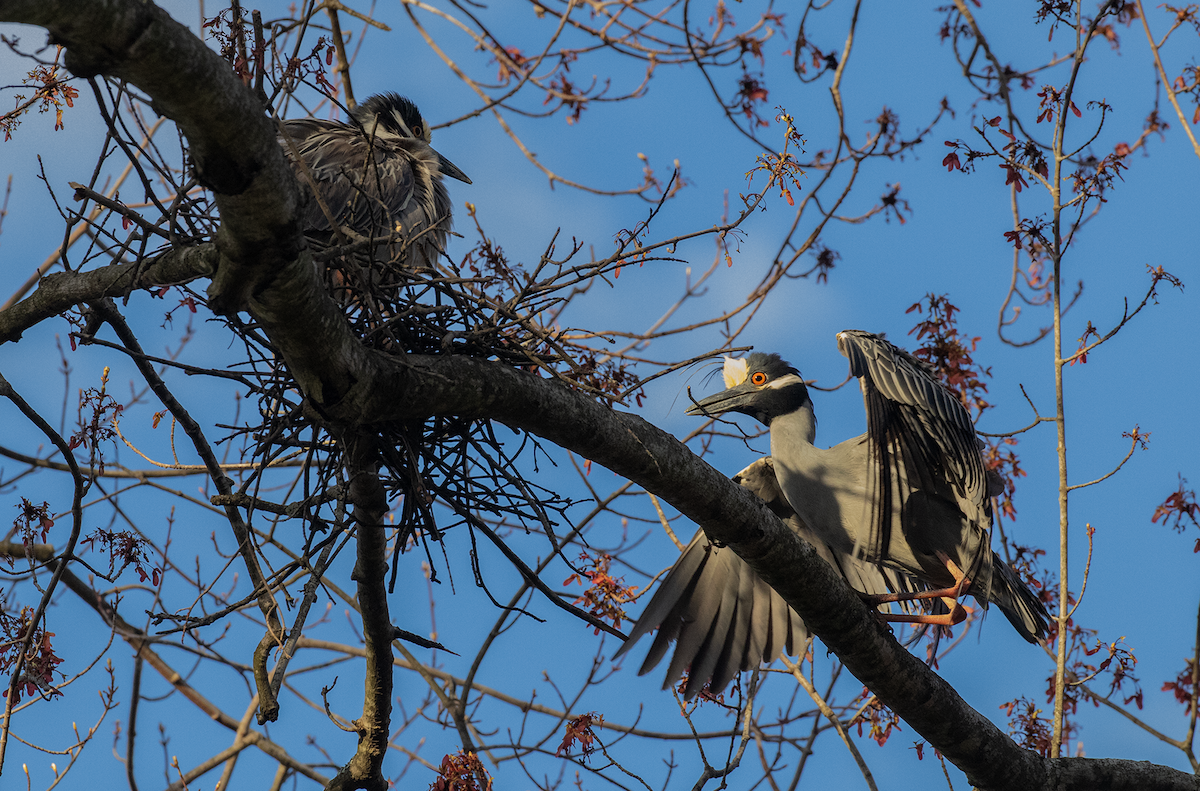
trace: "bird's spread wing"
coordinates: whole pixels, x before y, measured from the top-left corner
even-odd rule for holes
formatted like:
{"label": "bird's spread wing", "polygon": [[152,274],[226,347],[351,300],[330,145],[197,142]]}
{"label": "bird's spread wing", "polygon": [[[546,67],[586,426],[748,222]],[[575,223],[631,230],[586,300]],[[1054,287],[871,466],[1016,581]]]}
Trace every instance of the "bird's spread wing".
{"label": "bird's spread wing", "polygon": [[[677,643],[663,687],[675,685],[685,669],[690,671],[683,697],[690,699],[709,682],[709,690],[717,695],[739,671],[753,670],[762,662],[773,662],[783,650],[793,655],[802,650],[808,633],[798,614],[731,549],[713,546],[699,530],[659,587],[614,659],[625,653],[642,636],[659,629],[638,674],[648,673],[664,658],[673,642]],[[815,547],[820,555],[844,576],[852,587],[865,593],[908,592],[923,587],[904,574],[845,556],[838,558],[797,516],[781,493],[771,459],[763,457],[739,473],[733,479],[765,501],[780,518]],[[910,602],[899,605],[909,611],[918,605]]]}
{"label": "bird's spread wing", "polygon": [[691,700],[711,678],[710,691],[718,694],[738,672],[757,668],[760,662],[771,662],[785,649],[793,655],[802,649],[808,634],[799,616],[732,550],[711,545],[702,531],[698,531],[659,587],[615,658],[631,648],[644,634],[659,629],[638,674],[650,672],[677,643],[662,688],[676,685],[685,669],[690,673],[683,697]]}
{"label": "bird's spread wing", "polygon": [[[869,495],[874,512],[869,538],[863,542],[869,555],[882,560],[890,543],[893,515],[904,504],[891,501],[916,490],[955,502],[967,522],[984,531],[990,529],[991,517],[987,475],[970,415],[958,399],[938,382],[929,365],[880,337],[862,331],[850,330],[838,334],[838,350],[848,358],[852,375],[859,377],[866,405],[873,491]],[[983,540],[980,551],[965,570],[970,577],[978,564],[990,559],[990,546]],[[905,532],[921,530],[921,525],[904,525]]]}

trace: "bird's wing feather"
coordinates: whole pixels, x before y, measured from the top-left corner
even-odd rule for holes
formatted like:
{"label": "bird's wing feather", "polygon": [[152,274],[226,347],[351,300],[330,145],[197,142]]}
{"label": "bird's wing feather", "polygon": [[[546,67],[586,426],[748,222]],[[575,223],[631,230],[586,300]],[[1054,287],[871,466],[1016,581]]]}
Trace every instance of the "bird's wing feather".
{"label": "bird's wing feather", "polygon": [[[720,591],[718,610],[708,622],[701,621],[696,624],[699,628],[696,632],[707,632],[689,663],[689,676],[685,691],[685,698],[691,698],[701,690],[709,679],[713,677],[722,655],[732,650],[727,641],[735,630],[731,627],[738,617],[739,603],[738,598],[742,587],[739,579],[734,579]],[[677,651],[687,648],[687,640],[681,637]],[[731,550],[725,549],[721,553],[726,556],[734,555]],[[741,577],[746,570],[738,569],[737,577]],[[678,657],[672,663],[672,667],[679,661]]]}
{"label": "bird's wing feather", "polygon": [[[860,379],[865,401],[874,491],[870,497],[876,512],[866,545],[868,554],[881,560],[889,547],[893,513],[902,503],[892,504],[893,496],[906,497],[905,492],[919,489],[953,498],[966,520],[982,531],[990,530],[991,516],[987,475],[971,418],[959,400],[938,382],[930,366],[880,337],[861,331],[848,330],[838,334],[838,349],[850,362],[851,373]],[[991,552],[987,541],[982,541],[977,556],[969,559],[968,575],[977,570]],[[920,525],[905,525],[905,529],[920,530]]]}
{"label": "bird's wing feather", "polygon": [[[716,621],[728,584],[716,585],[699,584],[694,587],[688,603],[688,615],[680,620],[682,625],[664,683],[664,689],[671,686],[677,682],[685,669],[692,665],[705,642],[712,624]],[[730,553],[728,549],[714,548],[716,552]]]}
{"label": "bird's wing feather", "polygon": [[[758,576],[743,563],[746,570],[738,574],[737,612],[733,614],[724,645],[721,650],[720,656],[711,673],[711,689],[722,690],[739,671],[753,669],[763,658],[761,652],[755,657],[750,635],[760,602],[755,595],[755,587]],[[764,597],[764,601],[769,604],[769,597]]]}
{"label": "bird's wing feather", "polygon": [[[645,634],[668,622],[668,616],[676,607],[681,599],[690,593],[696,582],[702,575],[700,570],[702,565],[707,562],[703,531],[698,531],[669,572],[643,613],[630,632],[625,642],[612,658],[617,659],[622,655]],[[650,669],[657,663],[657,659],[645,669]]]}
{"label": "bird's wing feather", "polygon": [[[674,641],[676,647],[663,688],[675,685],[684,670],[691,667],[685,698],[694,697],[707,681],[712,692],[717,695],[738,672],[752,670],[761,663],[774,661],[784,649],[793,656],[803,650],[809,632],[799,615],[731,549],[711,545],[702,531],[698,531],[658,588],[613,659],[625,654],[644,634],[659,629],[638,674],[646,674],[661,661]],[[922,585],[898,571],[881,568],[843,554],[839,557],[800,520],[782,495],[771,459],[764,457],[737,474],[733,479],[762,499],[794,531],[813,544],[818,553],[862,593],[918,590]],[[921,605],[904,603],[897,605],[911,612]]]}
{"label": "bird's wing feather", "polygon": [[[408,156],[396,156],[395,142],[380,139],[370,140],[348,126],[312,119],[297,119],[284,122],[284,133],[291,141],[316,185],[318,193],[339,225],[362,234],[387,235],[393,231],[394,218],[399,218],[412,201],[416,181]],[[316,200],[310,200],[301,219],[307,231],[332,231],[327,217]],[[282,146],[295,167],[293,148],[285,139]],[[304,172],[298,172],[298,178],[306,190],[311,189]]]}
{"label": "bird's wing feather", "polygon": [[752,609],[744,654],[743,667],[752,668],[758,661],[773,661],[774,657],[766,652],[771,620],[771,612],[776,603],[785,606],[781,598],[777,600],[771,597],[773,591],[762,578],[756,574],[751,576],[753,584],[752,596],[755,603]]}

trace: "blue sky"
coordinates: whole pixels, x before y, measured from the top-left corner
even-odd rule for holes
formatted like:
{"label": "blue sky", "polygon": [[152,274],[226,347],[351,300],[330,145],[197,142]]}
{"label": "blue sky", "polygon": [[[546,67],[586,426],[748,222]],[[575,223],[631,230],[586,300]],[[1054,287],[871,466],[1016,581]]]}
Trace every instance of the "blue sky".
{"label": "blue sky", "polygon": [[[1164,287],[1159,300],[1084,364],[1067,369],[1068,467],[1073,484],[1103,476],[1125,455],[1132,426],[1152,432],[1150,446],[1108,482],[1072,495],[1072,576],[1078,580],[1086,553],[1085,522],[1097,527],[1088,593],[1076,616],[1108,642],[1123,636],[1136,652],[1148,723],[1173,736],[1185,732],[1183,708],[1157,689],[1180,670],[1195,640],[1195,612],[1200,592],[1192,539],[1150,522],[1150,514],[1184,475],[1200,482],[1194,452],[1199,434],[1195,407],[1197,190],[1200,163],[1171,113],[1172,129],[1136,154],[1099,216],[1081,233],[1065,259],[1064,282],[1085,281],[1084,295],[1063,324],[1068,349],[1090,321],[1104,332],[1146,291],[1146,266],[1162,266],[1190,287],[1183,293]],[[836,384],[846,372],[833,335],[844,328],[866,329],[911,346],[907,308],[928,292],[947,294],[960,309],[960,328],[981,338],[976,358],[993,370],[983,431],[1010,431],[1031,421],[1022,386],[1045,415],[1053,409],[1053,363],[1047,344],[1019,351],[997,341],[995,327],[1011,264],[1009,195],[1000,170],[987,161],[969,176],[942,168],[943,140],[977,140],[971,127],[996,107],[973,107],[931,6],[866,7],[843,85],[849,134],[861,143],[884,104],[899,114],[905,135],[926,124],[944,95],[955,112],[905,161],[869,162],[842,214],[854,216],[869,209],[890,183],[900,182],[913,210],[906,223],[831,224],[822,239],[843,256],[827,282],[785,281],[739,341],[781,354],[820,384]],[[661,65],[644,99],[588,107],[581,120],[508,118],[547,167],[602,189],[624,189],[640,183],[643,152],[662,177],[677,158],[690,185],[664,207],[652,233],[658,239],[718,223],[726,191],[734,205],[759,151],[729,125],[695,71]],[[486,115],[434,133],[434,145],[472,177],[474,185],[449,184],[454,203],[474,202],[484,226],[514,261],[534,262],[556,230],[606,255],[617,232],[644,218],[649,206],[638,198],[602,198],[559,185],[553,190]],[[37,154],[62,201],[92,170],[102,128],[85,83],[79,101],[58,133],[49,115],[29,117],[0,151],[0,178],[13,173],[14,194],[0,239],[0,290],[6,298],[57,244],[62,231],[37,174]],[[396,90],[413,98],[435,125],[474,108],[475,97],[425,46],[397,5],[375,10],[393,31],[368,35],[355,71],[356,94]],[[1122,51],[1094,44],[1075,93],[1083,116],[1067,128],[1071,140],[1091,134],[1099,114],[1084,103],[1103,99],[1115,108],[1092,148],[1100,155],[1136,138],[1154,97],[1154,76],[1140,27],[1120,28]],[[1050,661],[992,616],[940,668],[971,705],[1002,724],[998,706],[1021,694],[1042,701]],[[508,633],[480,671],[479,682],[547,700],[544,669],[567,686],[585,672],[599,639],[536,599],[531,608],[547,621]],[[625,270],[611,286],[598,285],[563,318],[569,326],[619,330],[645,328],[679,297],[687,263],[655,263]],[[683,312],[679,324],[739,303],[766,270],[793,215],[774,195],[744,226],[733,264],[714,275],[704,300]],[[1006,527],[1021,541],[1051,547],[1057,540],[1055,436],[1047,424],[1022,437],[1017,523]],[[496,615],[471,580],[462,540],[448,542],[456,588],[438,590],[438,638],[463,656],[438,656],[446,670],[462,675]],[[812,152],[830,146],[828,79],[803,87],[788,77],[795,17],[765,49],[768,104],[788,109]],[[63,402],[54,340],[68,325],[52,320],[0,354],[0,370],[28,400],[56,418]],[[1029,67],[1069,44],[1032,23],[1033,6],[992,3],[975,10],[1001,61]],[[187,713],[172,715],[169,702],[146,708],[140,768],[150,788],[162,784],[153,723],[178,717],[169,750],[185,768],[228,745],[228,733]],[[1083,706],[1079,739],[1088,756],[1137,758],[1186,768],[1181,756],[1105,711]],[[679,728],[677,708],[653,675],[636,679],[632,662],[590,706],[616,722],[630,722],[641,704],[644,725]],[[918,789],[943,781],[935,761],[915,762],[907,748],[916,737],[907,727],[885,748],[861,746],[882,789]],[[681,413],[685,386],[707,394],[717,385],[694,371],[656,380],[641,415],[680,436],[696,425]],[[18,725],[57,745],[68,739],[65,723],[92,719],[95,699],[75,687],[66,698],[19,716]],[[833,444],[864,430],[861,400],[850,388],[815,397],[822,444]],[[408,555],[397,591],[396,623],[419,633],[428,629],[428,602],[418,554]],[[196,416],[211,423],[228,419],[231,390],[218,382],[178,376],[171,380]],[[55,630],[72,660],[105,635],[83,609],[63,599]],[[104,365],[114,366],[114,390],[128,393],[129,368],[104,349],[71,353],[71,388],[95,386]],[[499,39],[532,51],[551,23],[525,9],[488,18]],[[805,784],[857,783],[845,749],[827,736],[805,778]],[[279,740],[317,732],[322,745],[347,757],[354,744],[293,698],[284,698],[308,719],[276,725]],[[177,514],[173,551],[204,551],[222,520],[197,509]],[[228,338],[201,313],[185,361],[220,366],[229,359]],[[599,56],[571,67],[577,83],[611,74],[615,93],[637,85],[642,69]],[[158,328],[165,305],[138,294],[129,307],[152,354],[179,334]],[[446,23],[422,17],[459,64],[490,76],[494,68]],[[658,341],[649,352],[655,359],[684,359],[721,344],[716,330]],[[239,676],[219,672],[195,682],[239,718],[248,700]],[[88,770],[120,782],[123,772],[107,749],[113,719],[128,717],[124,703],[84,755]],[[127,417],[130,434],[158,459],[171,453],[162,431],[148,428],[154,403]],[[28,763],[37,787],[49,785],[48,758],[13,744],[4,770]],[[675,557],[668,539],[653,530],[637,557],[654,572]],[[346,666],[331,701],[355,717],[361,671]],[[847,9],[834,8],[811,32],[822,46],[839,48]],[[501,559],[484,554],[485,574],[502,601],[517,582]],[[700,272],[715,255],[710,237],[680,245],[675,254]],[[37,436],[2,404],[7,445],[33,448]],[[26,495],[66,504],[65,481],[38,475]],[[753,454],[729,442],[710,461],[731,474],[753,459]],[[619,756],[661,785],[659,759],[629,747]],[[165,532],[167,497],[139,499],[145,522]],[[1020,196],[1023,217],[1047,213],[1046,193],[1033,185]],[[539,482],[581,497],[561,452],[562,475],[547,470]],[[682,742],[673,787],[690,787],[698,772]],[[471,243],[471,222],[460,212],[451,255],[461,255]],[[448,735],[434,736],[420,754],[435,763],[455,745]],[[16,83],[26,67],[0,52],[0,84]],[[1177,70],[1197,49],[1182,38],[1163,54]],[[593,543],[615,542],[622,525],[612,516],[591,533]],[[130,652],[119,641],[109,653],[127,690]],[[247,750],[235,781],[273,768]],[[509,762],[496,771],[499,788],[529,785]],[[196,29],[196,6],[172,3],[167,9]],[[127,618],[150,608],[150,598],[131,589]],[[413,675],[398,675],[397,695],[422,695]],[[603,492],[619,483],[597,468],[588,481]],[[717,72],[717,86],[729,93],[736,71]],[[731,7],[744,26],[755,14],[749,4]],[[1030,311],[1025,330],[1048,323],[1048,315]],[[39,30],[19,30],[27,47],[44,40]],[[770,126],[762,139],[781,145],[782,128]],[[1029,117],[1035,89],[1015,99]],[[791,696],[784,678],[763,695]],[[531,559],[545,547],[517,541]],[[1066,74],[1061,66],[1044,81],[1061,85]],[[531,94],[522,106],[538,112],[540,96]],[[178,486],[197,496],[198,478]],[[0,507],[19,495],[4,491]]]}

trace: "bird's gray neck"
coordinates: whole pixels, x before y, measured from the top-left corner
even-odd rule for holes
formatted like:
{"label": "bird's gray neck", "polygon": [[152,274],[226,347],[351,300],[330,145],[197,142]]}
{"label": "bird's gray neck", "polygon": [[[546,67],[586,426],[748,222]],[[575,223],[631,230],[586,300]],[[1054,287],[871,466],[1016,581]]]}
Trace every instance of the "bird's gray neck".
{"label": "bird's gray neck", "polygon": [[772,418],[770,425],[772,456],[778,457],[779,453],[785,449],[796,450],[812,448],[815,440],[817,423],[811,399],[805,398],[803,404],[795,411]]}

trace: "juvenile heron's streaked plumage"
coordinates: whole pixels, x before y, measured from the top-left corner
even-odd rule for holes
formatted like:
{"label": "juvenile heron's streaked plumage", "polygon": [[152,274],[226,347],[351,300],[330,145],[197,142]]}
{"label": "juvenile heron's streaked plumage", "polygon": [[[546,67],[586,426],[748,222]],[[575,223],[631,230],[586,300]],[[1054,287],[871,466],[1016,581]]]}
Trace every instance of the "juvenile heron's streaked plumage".
{"label": "juvenile heron's streaked plumage", "polygon": [[368,240],[393,241],[389,254],[374,256],[375,260],[388,259],[401,268],[424,269],[435,267],[451,227],[451,204],[442,176],[471,183],[465,174],[430,146],[431,132],[414,103],[393,93],[372,96],[353,110],[349,123],[308,118],[283,121],[281,142],[307,198],[300,218],[305,235],[321,244]]}

